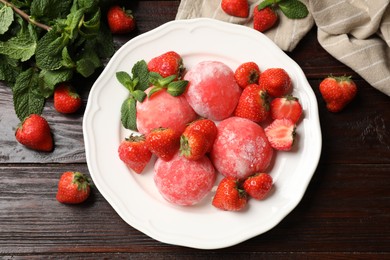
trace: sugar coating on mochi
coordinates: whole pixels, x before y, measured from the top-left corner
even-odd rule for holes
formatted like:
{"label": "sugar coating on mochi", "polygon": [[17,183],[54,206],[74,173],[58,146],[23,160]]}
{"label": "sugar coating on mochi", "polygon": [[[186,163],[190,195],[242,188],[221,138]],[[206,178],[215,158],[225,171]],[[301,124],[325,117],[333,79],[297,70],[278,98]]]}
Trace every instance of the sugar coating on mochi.
{"label": "sugar coating on mochi", "polygon": [[[152,129],[160,127],[171,128],[179,132],[183,132],[187,124],[191,122],[197,118],[197,115],[188,103],[186,99],[183,95],[176,97],[171,96],[165,89],[163,89],[146,98],[142,103],[137,102],[137,109],[136,120],[138,131],[143,134],[149,133]],[[144,92],[148,94],[152,87],[150,87]]]}
{"label": "sugar coating on mochi", "polygon": [[185,74],[184,79],[190,81],[185,95],[189,103],[196,113],[203,117],[218,121],[222,120],[230,116],[233,112],[238,102],[241,93],[241,89],[235,81],[234,74],[230,67],[219,61],[204,61],[197,64],[193,67]]}
{"label": "sugar coating on mochi", "polygon": [[245,118],[231,117],[220,122],[218,126],[218,133],[211,152],[211,159],[217,171],[226,176],[240,179],[244,179],[253,174],[259,172],[264,172],[270,164],[273,156],[273,150],[267,139],[263,128],[259,125]]}
{"label": "sugar coating on mochi", "polygon": [[202,200],[211,190],[216,180],[216,174],[215,169],[208,157],[205,156],[200,159],[195,161],[186,159],[186,158],[178,154],[174,156],[172,160],[168,161],[157,159],[154,168],[154,181],[158,190],[163,197],[170,203],[182,206],[188,206],[196,204]]}

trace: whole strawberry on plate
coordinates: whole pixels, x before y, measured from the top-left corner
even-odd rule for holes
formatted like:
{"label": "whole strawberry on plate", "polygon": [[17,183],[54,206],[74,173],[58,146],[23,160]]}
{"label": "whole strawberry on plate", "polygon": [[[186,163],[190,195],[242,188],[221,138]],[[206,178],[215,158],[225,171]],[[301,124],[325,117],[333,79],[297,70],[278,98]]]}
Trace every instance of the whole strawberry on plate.
{"label": "whole strawberry on plate", "polygon": [[260,70],[258,66],[255,62],[247,62],[240,64],[235,71],[235,72],[234,76],[237,83],[240,87],[244,89],[246,87],[251,84],[257,84],[259,80],[260,72]]}
{"label": "whole strawberry on plate", "polygon": [[329,76],[323,80],[320,84],[319,89],[322,96],[326,103],[327,109],[332,112],[339,112],[349,103],[355,98],[357,91],[357,87],[355,83],[350,76],[340,76],[342,77]]}
{"label": "whole strawberry on plate", "polygon": [[224,12],[229,15],[243,18],[247,18],[249,15],[249,5],[247,0],[222,0],[221,3],[221,7]]}
{"label": "whole strawberry on plate", "polygon": [[245,191],[241,186],[239,180],[233,178],[225,177],[220,182],[217,188],[216,192],[212,201],[213,206],[222,210],[229,211],[239,211],[246,207],[247,201],[247,195]]}
{"label": "whole strawberry on plate", "polygon": [[260,200],[264,199],[268,195],[272,188],[273,184],[273,180],[270,174],[266,173],[258,173],[254,175],[249,177],[244,181],[243,185],[244,189],[250,197],[254,198],[255,199]]}
{"label": "whole strawberry on plate", "polygon": [[165,78],[169,76],[176,75],[176,79],[181,79],[185,69],[183,63],[182,57],[176,52],[172,51],[168,51],[168,52],[162,54],[151,59],[147,64],[148,69],[150,72],[154,72],[158,73],[164,78]]}
{"label": "whole strawberry on plate", "polygon": [[75,172],[67,171],[62,174],[59,181],[58,186],[58,190],[56,196],[56,198],[59,202],[67,204],[78,204],[83,202],[89,197],[90,193],[90,182],[86,175],[80,172]]}
{"label": "whole strawberry on plate", "polygon": [[67,114],[73,113],[77,111],[81,106],[82,102],[81,98],[75,90],[71,85],[65,83],[61,83],[55,88],[54,95],[54,108],[55,108],[57,112]]}
{"label": "whole strawberry on plate", "polygon": [[151,132],[146,135],[146,145],[151,152],[163,160],[168,161],[173,158],[173,157],[179,149],[180,143],[180,133],[179,133],[171,128],[164,128],[160,127],[152,130]]}
{"label": "whole strawberry on plate", "polygon": [[33,150],[49,152],[53,150],[53,139],[51,133],[50,127],[48,123],[45,118],[40,115],[36,114],[32,114],[26,118],[16,130],[15,134],[16,140],[20,143]]}
{"label": "whole strawberry on plate", "polygon": [[244,89],[240,97],[239,101],[235,110],[234,115],[239,117],[246,118],[254,122],[259,123],[264,121],[268,117],[269,113],[269,104],[268,95],[265,89],[259,85],[255,84],[251,84]]}
{"label": "whole strawberry on plate", "polygon": [[130,168],[137,173],[140,174],[149,162],[151,158],[152,154],[148,148],[146,144],[145,137],[144,135],[135,135],[131,134],[131,135],[120,143],[118,150],[119,158]]}
{"label": "whole strawberry on plate", "polygon": [[290,93],[292,89],[292,84],[291,79],[287,72],[282,68],[268,68],[260,74],[259,85],[263,87],[264,87],[268,94],[272,97],[281,97],[286,95]]}
{"label": "whole strawberry on plate", "polygon": [[131,10],[127,10],[117,5],[111,7],[110,8],[107,13],[107,19],[110,30],[113,34],[124,34],[129,33],[135,29],[136,23],[136,22]]}

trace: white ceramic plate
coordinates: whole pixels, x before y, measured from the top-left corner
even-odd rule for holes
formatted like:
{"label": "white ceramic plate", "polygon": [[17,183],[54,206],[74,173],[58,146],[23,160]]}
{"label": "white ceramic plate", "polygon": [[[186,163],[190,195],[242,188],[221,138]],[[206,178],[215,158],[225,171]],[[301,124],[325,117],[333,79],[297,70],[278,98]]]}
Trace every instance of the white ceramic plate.
{"label": "white ceramic plate", "polygon": [[[87,162],[92,179],[100,192],[122,218],[128,224],[156,240],[166,243],[201,249],[215,249],[231,246],[268,231],[276,225],[297,206],[303,195],[319,161],[321,149],[321,136],[316,98],[300,67],[264,35],[250,28],[205,18],[189,20],[172,21],[131,40],[117,51],[93,86],[91,90],[84,117],[83,126]],[[263,201],[250,200],[248,207],[242,212],[227,212],[219,210],[211,205],[213,192],[198,205],[189,207],[183,207],[172,205],[165,201],[158,192],[153,182],[152,161],[141,176],[133,173],[118,159],[117,149],[120,143],[130,132],[122,128],[120,120],[120,108],[123,101],[127,96],[127,90],[117,81],[115,73],[119,71],[131,72],[132,66],[138,61],[143,59],[147,61],[154,57],[170,50],[175,51],[182,55],[186,67],[189,68],[200,61],[211,60],[222,61],[234,70],[239,64],[248,61],[255,61],[262,71],[270,67],[282,67],[290,74],[294,87],[293,95],[299,98],[304,110],[304,117],[297,127],[298,138],[293,151],[276,153],[276,159],[271,171],[275,184],[275,190],[269,198]]]}

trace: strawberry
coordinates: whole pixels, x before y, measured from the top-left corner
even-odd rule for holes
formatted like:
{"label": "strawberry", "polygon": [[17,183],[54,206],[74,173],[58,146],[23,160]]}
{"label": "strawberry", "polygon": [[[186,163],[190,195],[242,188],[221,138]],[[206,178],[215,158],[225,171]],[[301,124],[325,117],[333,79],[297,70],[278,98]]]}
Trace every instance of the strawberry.
{"label": "strawberry", "polygon": [[229,15],[243,18],[247,18],[249,15],[249,5],[247,0],[222,0],[221,3],[221,7],[224,12]]}
{"label": "strawberry", "polygon": [[166,161],[170,161],[179,149],[180,143],[180,134],[171,128],[157,128],[152,130],[146,137],[146,145],[150,151],[163,160]]}
{"label": "strawberry", "polygon": [[37,114],[32,114],[26,118],[17,129],[15,133],[16,140],[20,143],[33,150],[49,152],[53,150],[53,139],[51,133],[50,127],[46,119],[41,116]]}
{"label": "strawberry", "polygon": [[247,194],[253,198],[260,200],[264,199],[269,193],[271,189],[273,184],[273,181],[272,176],[266,173],[258,173],[256,174],[251,176],[244,180],[243,187]]}
{"label": "strawberry", "polygon": [[152,154],[146,145],[145,136],[140,134],[139,136],[131,134],[131,135],[120,143],[118,150],[119,158],[130,168],[137,173],[140,174],[149,162],[151,158]]}
{"label": "strawberry", "polygon": [[224,177],[219,184],[217,188],[216,192],[212,201],[212,205],[220,209],[227,211],[237,211],[242,210],[246,206],[247,202],[247,195],[244,189],[241,188],[241,183],[236,179],[228,177]]}
{"label": "strawberry", "polygon": [[320,83],[319,88],[321,94],[326,103],[327,109],[332,112],[340,112],[347,104],[353,100],[356,95],[357,91],[357,87],[355,83],[350,76],[343,76],[339,77],[329,76]]}
{"label": "strawberry", "polygon": [[54,107],[56,110],[58,112],[66,114],[73,113],[75,112],[81,107],[82,101],[79,95],[75,92],[74,88],[70,85],[65,83],[60,83],[56,88],[54,92]]}
{"label": "strawberry", "polygon": [[177,53],[173,51],[169,51],[167,52],[162,54],[158,56],[151,59],[147,64],[148,69],[150,72],[154,72],[158,73],[164,78],[165,78],[172,75],[176,75],[177,79],[181,79],[182,75],[183,74],[185,69],[183,63],[182,57]]}
{"label": "strawberry", "polygon": [[212,120],[206,119],[200,119],[194,121],[187,126],[180,139],[180,148],[181,154],[185,157],[190,160],[197,160],[201,158],[208,152],[211,150],[213,144],[217,134],[217,128],[215,124]]}
{"label": "strawberry", "polygon": [[264,71],[260,74],[259,85],[260,85],[265,88],[268,94],[272,97],[281,97],[287,95],[292,89],[292,83],[290,77],[286,71],[284,69],[280,68],[269,68]]}
{"label": "strawberry", "polygon": [[288,96],[273,99],[271,103],[271,107],[270,111],[272,119],[279,119],[286,118],[292,120],[294,124],[298,124],[297,123],[301,116],[302,112],[302,107],[300,103],[299,104],[299,99],[293,96],[289,95],[286,95]]}
{"label": "strawberry", "polygon": [[271,28],[275,25],[278,20],[278,16],[277,14],[271,7],[267,6],[267,7],[260,9],[260,11],[258,7],[254,8],[253,17],[253,28],[258,31],[263,32]]}
{"label": "strawberry", "polygon": [[83,173],[67,171],[62,174],[59,181],[58,186],[58,190],[56,196],[56,198],[59,202],[67,204],[76,204],[84,202],[88,198],[90,194],[90,180]]}
{"label": "strawberry", "polygon": [[269,113],[269,104],[268,95],[266,91],[260,86],[256,84],[251,84],[246,87],[243,91],[240,97],[236,108],[234,114],[236,116],[249,119],[257,123],[264,121],[268,117]]}
{"label": "strawberry", "polygon": [[115,6],[110,7],[107,13],[107,19],[110,30],[113,34],[124,34],[129,33],[135,29],[136,23],[136,22],[131,10],[127,10],[117,5],[113,5]]}
{"label": "strawberry", "polygon": [[238,66],[238,67],[235,71],[235,72],[234,76],[237,83],[240,87],[244,89],[247,86],[251,84],[257,84],[259,79],[260,71],[259,67],[258,66],[255,62],[245,62]]}
{"label": "strawberry", "polygon": [[274,149],[278,150],[287,151],[291,150],[293,144],[295,139],[295,131],[296,127],[294,123],[289,119],[275,119],[272,123],[265,128],[265,133],[270,144]]}

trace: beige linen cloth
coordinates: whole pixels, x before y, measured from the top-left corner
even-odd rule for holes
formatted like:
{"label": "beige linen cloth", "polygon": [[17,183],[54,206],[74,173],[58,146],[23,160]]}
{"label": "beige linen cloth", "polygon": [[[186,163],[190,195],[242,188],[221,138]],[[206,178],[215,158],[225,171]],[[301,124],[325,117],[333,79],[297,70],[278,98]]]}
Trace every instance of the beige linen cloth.
{"label": "beige linen cloth", "polygon": [[[283,50],[291,52],[314,24],[318,26],[318,39],[323,48],[340,61],[351,68],[374,87],[390,96],[390,0],[301,0],[309,8],[309,15],[303,19],[289,19],[280,13],[280,20],[277,26],[264,33]],[[239,18],[230,16],[224,13],[220,6],[221,0],[181,0],[176,17],[176,19],[188,19],[200,17],[207,17],[251,27],[253,27],[252,10],[262,1],[249,0],[250,8],[250,14],[248,18]]]}

